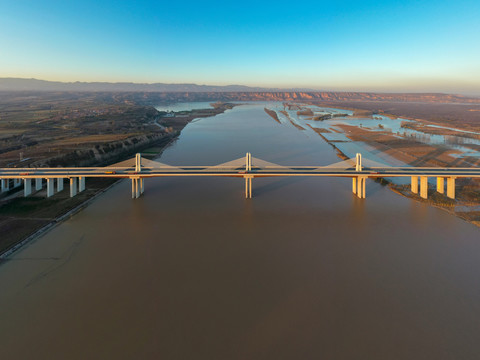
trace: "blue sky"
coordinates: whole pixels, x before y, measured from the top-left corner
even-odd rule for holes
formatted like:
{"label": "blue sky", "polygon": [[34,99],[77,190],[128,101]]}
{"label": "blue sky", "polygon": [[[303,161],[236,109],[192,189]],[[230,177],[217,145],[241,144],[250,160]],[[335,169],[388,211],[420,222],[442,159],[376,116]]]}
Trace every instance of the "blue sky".
{"label": "blue sky", "polygon": [[253,86],[310,88],[325,90],[392,91],[434,91],[468,93],[480,93],[480,1],[409,0],[359,1],[256,1],[228,2],[206,1],[134,1],[0,0],[0,77],[18,77],[65,81],[119,81],[212,84],[216,85],[241,84]]}

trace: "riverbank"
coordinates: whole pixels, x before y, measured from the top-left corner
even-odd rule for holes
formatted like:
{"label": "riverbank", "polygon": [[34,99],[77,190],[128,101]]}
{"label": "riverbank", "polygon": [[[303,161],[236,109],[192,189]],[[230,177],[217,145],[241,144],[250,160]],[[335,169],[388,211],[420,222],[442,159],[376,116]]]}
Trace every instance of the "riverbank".
{"label": "riverbank", "polygon": [[[476,184],[471,184],[473,180],[465,179],[457,179],[456,199],[452,200],[445,195],[437,192],[433,189],[429,189],[427,199],[423,199],[417,194],[412,193],[409,185],[401,185],[395,184],[383,178],[378,178],[373,180],[388,187],[394,192],[402,196],[421,202],[428,204],[447,212],[479,227],[480,227],[480,194],[476,189]],[[321,129],[312,128],[323,140],[334,148],[338,157],[343,160],[350,158],[336,146],[334,141],[328,140],[322,133]]]}
{"label": "riverbank", "polygon": [[[45,188],[28,197],[23,197],[23,191],[19,190],[16,195],[0,202],[0,232],[2,236],[0,240],[0,260],[5,258],[26,244],[42,235],[81,210],[97,197],[122,180],[120,179],[88,178],[86,182],[86,189],[74,197],[70,197],[68,188],[47,198]],[[145,148],[146,157],[155,157],[160,156],[162,151],[178,137],[174,136],[169,141],[154,148]]]}
{"label": "riverbank", "polygon": [[[119,180],[115,179],[87,178],[86,183],[86,189],[71,199],[67,188],[47,198],[45,188],[28,197],[23,197],[23,186],[4,194],[0,199],[0,259],[3,259],[26,244],[42,235],[63,221],[81,210],[97,197],[115,185]],[[214,116],[233,108],[236,104],[215,104],[214,109],[205,109],[182,112],[176,116],[154,120],[159,122],[169,131],[160,137],[154,133],[151,138],[145,134],[146,142],[135,142],[140,146],[127,147],[122,144],[108,143],[101,146],[112,150],[108,152],[101,148],[95,150],[99,150],[104,156],[92,156],[90,150],[81,152],[75,151],[76,157],[66,154],[67,158],[59,157],[44,160],[45,164],[50,165],[61,162],[64,166],[71,164],[86,166],[104,166],[130,158],[136,152],[141,152],[145,157],[153,159],[160,156],[169,145],[176,140],[185,126],[195,118]]]}

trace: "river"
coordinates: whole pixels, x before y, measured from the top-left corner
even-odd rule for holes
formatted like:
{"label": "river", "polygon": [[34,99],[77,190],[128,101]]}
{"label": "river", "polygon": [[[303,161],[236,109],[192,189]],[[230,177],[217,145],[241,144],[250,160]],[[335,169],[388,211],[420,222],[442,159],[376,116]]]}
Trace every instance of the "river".
{"label": "river", "polygon": [[[433,207],[404,198],[373,182],[367,182],[367,199],[361,200],[352,195],[350,179],[322,178],[253,179],[253,199],[245,200],[243,178],[161,178],[146,180],[144,197],[132,201],[129,181],[123,181],[96,199],[92,204],[0,264],[0,350],[2,359],[427,359],[477,359],[480,352],[480,229]],[[326,165],[340,161],[331,147],[312,131],[300,131],[291,124],[279,124],[265,113],[262,104],[239,106],[220,115],[195,121],[186,126],[178,140],[163,153],[160,161],[173,165],[214,165],[241,157],[250,151],[254,157],[283,165]]]}

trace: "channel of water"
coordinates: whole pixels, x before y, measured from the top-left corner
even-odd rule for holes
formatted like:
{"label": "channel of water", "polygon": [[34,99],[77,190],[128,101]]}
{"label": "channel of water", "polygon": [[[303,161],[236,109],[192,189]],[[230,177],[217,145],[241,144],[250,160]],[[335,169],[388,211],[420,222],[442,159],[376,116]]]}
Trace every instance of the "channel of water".
{"label": "channel of water", "polygon": [[[130,199],[130,183],[125,180],[95,200],[91,205],[17,253],[0,266],[0,350],[4,359],[85,359],[89,358],[142,359],[316,359],[475,359],[480,351],[480,261],[480,229],[433,207],[400,196],[373,182],[368,182],[365,201],[352,196],[350,179],[324,178],[253,179],[253,199],[245,200],[243,179],[230,178],[159,178],[146,181],[145,195],[137,200]],[[173,165],[214,165],[244,156],[247,151],[256,157],[283,165],[326,165],[339,161],[332,148],[312,131],[300,131],[289,123],[279,124],[263,111],[264,104],[250,104],[188,124],[177,141],[164,152],[160,161]]]}

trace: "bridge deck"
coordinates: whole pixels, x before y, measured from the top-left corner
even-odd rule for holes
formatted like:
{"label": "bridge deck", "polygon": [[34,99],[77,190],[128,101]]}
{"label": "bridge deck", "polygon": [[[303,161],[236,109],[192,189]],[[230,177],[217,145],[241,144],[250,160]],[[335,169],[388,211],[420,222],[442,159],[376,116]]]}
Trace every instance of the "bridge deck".
{"label": "bridge deck", "polygon": [[445,177],[480,177],[480,168],[444,168],[424,167],[420,168],[408,167],[364,167],[361,171],[357,171],[353,168],[341,168],[306,166],[254,167],[253,165],[251,170],[247,170],[243,167],[193,166],[163,167],[143,167],[138,172],[132,167],[107,167],[85,168],[6,168],[0,169],[0,178],[8,179],[19,178],[58,178],[81,177],[110,177],[114,178],[139,177],[184,176],[224,176],[243,177],[247,176],[260,177],[299,176],[319,176],[352,177],[362,176],[369,177],[403,177],[416,176]]}

